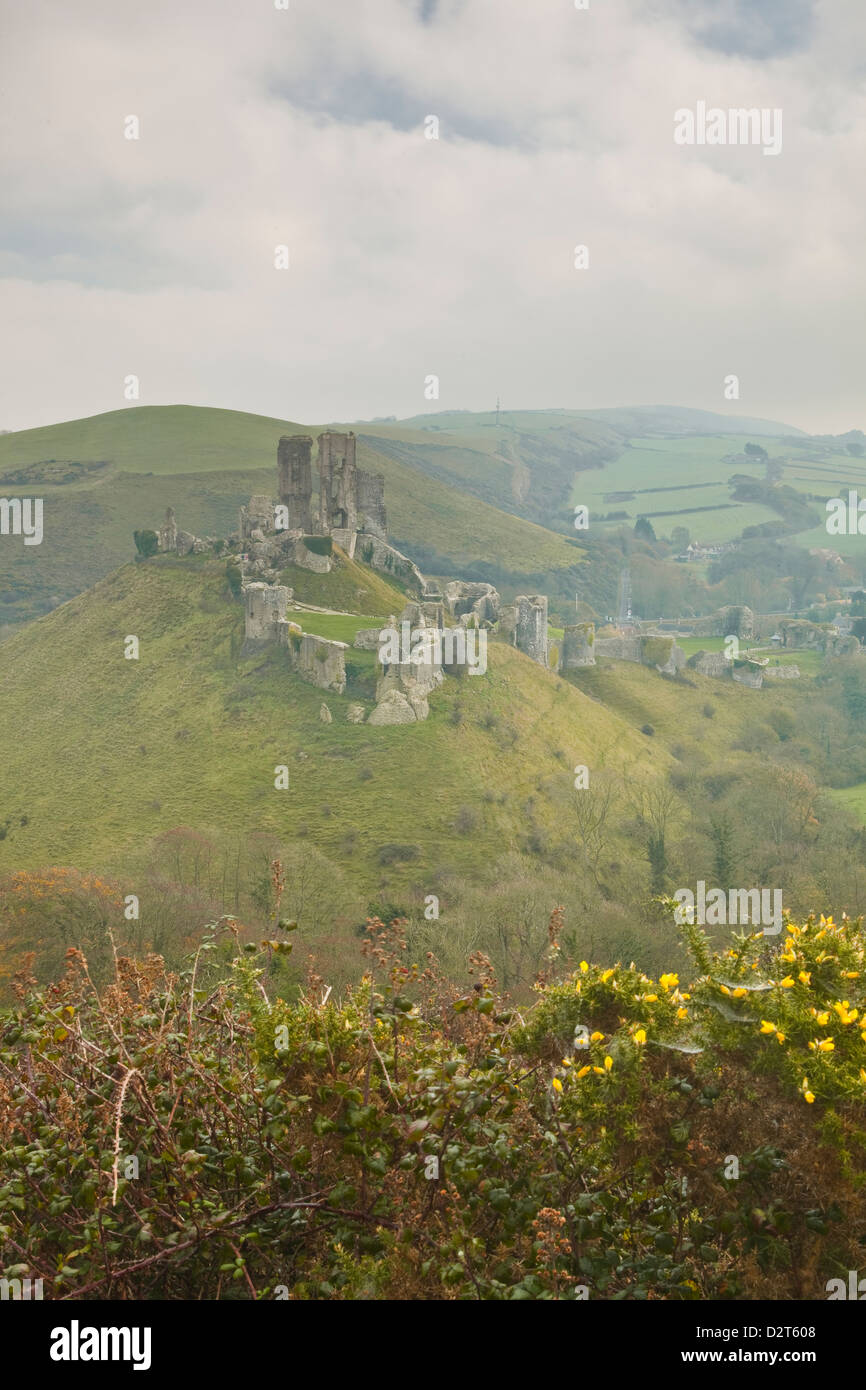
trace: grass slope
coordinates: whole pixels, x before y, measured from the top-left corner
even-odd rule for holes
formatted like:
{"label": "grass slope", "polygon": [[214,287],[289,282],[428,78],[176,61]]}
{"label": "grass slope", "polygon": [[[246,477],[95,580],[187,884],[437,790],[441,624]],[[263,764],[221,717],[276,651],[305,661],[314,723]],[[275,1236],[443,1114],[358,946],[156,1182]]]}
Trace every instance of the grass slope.
{"label": "grass slope", "polygon": [[[653,779],[671,767],[671,756],[622,717],[505,645],[490,644],[487,675],[448,681],[431,699],[431,717],[421,725],[380,729],[346,722],[346,709],[358,692],[333,697],[298,680],[281,650],[241,660],[242,607],[228,595],[220,566],[202,556],[182,561],[164,557],[124,568],[7,640],[0,678],[0,722],[5,750],[1,817],[14,825],[0,845],[0,869],[61,863],[132,870],[143,846],[153,837],[178,825],[269,830],[290,839],[306,836],[368,888],[422,886],[437,869],[470,872],[519,842],[530,814],[539,825],[554,826],[577,763],[631,768],[633,777]],[[383,869],[377,853],[384,844],[415,845],[415,859]],[[471,809],[476,827],[471,834],[454,833],[461,807]],[[124,659],[124,638],[131,633],[140,639],[140,660]],[[289,765],[291,790],[274,790],[274,768]],[[302,614],[306,630],[326,629],[331,619]],[[318,717],[324,699],[332,710],[332,725]]]}
{"label": "grass slope", "polygon": [[[132,529],[159,526],[169,504],[175,508],[180,526],[201,535],[224,535],[237,526],[238,507],[253,493],[276,494],[276,447],[281,434],[307,432],[315,435],[320,428],[232,411],[182,406],[139,407],[0,437],[0,486],[5,496],[41,496],[45,503],[45,539],[40,547],[25,547],[22,539],[9,537],[0,548],[0,626],[38,616],[80,591],[132,557]],[[363,466],[385,473],[387,504],[393,540],[434,572],[510,581],[513,592],[561,576],[558,586],[564,593],[573,588],[572,573],[583,557],[581,551],[561,537],[465,494],[444,480],[428,479],[403,461],[382,457],[363,442],[358,452]]]}

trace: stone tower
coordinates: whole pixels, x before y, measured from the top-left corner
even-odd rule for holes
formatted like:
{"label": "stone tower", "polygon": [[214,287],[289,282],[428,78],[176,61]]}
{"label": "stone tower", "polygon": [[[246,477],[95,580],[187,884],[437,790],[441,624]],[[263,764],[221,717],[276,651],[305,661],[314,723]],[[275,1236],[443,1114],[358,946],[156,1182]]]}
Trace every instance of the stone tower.
{"label": "stone tower", "polygon": [[245,608],[245,651],[248,652],[266,643],[278,642],[280,634],[280,624],[286,624],[287,605],[291,592],[287,587],[256,582],[244,586],[243,593]]}
{"label": "stone tower", "polygon": [[319,519],[325,533],[352,533],[357,530],[356,441],[355,434],[329,431],[318,436],[318,460],[320,476],[320,500]]}
{"label": "stone tower", "polygon": [[384,540],[387,534],[387,519],[384,501],[384,486],[385,480],[383,474],[372,474],[359,468],[356,472],[356,502],[359,526],[365,533],[376,535]]}
{"label": "stone tower", "polygon": [[515,601],[516,615],[515,645],[528,656],[543,665],[547,665],[548,643],[548,601],[546,596],[518,596]]}
{"label": "stone tower", "polygon": [[288,508],[289,530],[300,530],[309,535],[313,530],[312,499],[312,438],[308,436],[285,436],[280,439],[278,449],[278,482],[279,502]]}

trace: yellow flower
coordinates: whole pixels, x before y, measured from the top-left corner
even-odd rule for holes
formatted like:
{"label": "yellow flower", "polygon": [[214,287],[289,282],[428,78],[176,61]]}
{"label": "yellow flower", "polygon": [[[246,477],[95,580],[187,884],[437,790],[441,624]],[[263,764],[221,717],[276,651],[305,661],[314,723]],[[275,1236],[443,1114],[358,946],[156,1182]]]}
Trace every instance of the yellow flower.
{"label": "yellow flower", "polygon": [[666,991],[678,985],[680,980],[676,973],[668,973],[660,975],[659,980],[660,986]]}
{"label": "yellow flower", "polygon": [[604,1068],[595,1066],[593,1068],[594,1073],[601,1075],[605,1075]]}
{"label": "yellow flower", "polygon": [[809,1082],[807,1077],[803,1077],[801,1084],[801,1089],[803,1092],[805,1101],[810,1104],[814,1102],[815,1098],[813,1093],[809,1088]]}
{"label": "yellow flower", "polygon": [[783,1044],[786,1040],[786,1035],[781,1032],[776,1032],[776,1039],[779,1044]]}
{"label": "yellow flower", "polygon": [[734,989],[732,993],[732,998],[741,998],[745,996],[748,992],[745,988],[739,987]]}
{"label": "yellow flower", "polygon": [[853,979],[859,978],[860,971],[847,971],[842,973],[842,978]]}
{"label": "yellow flower", "polygon": [[786,926],[786,929],[788,933],[794,936],[797,936],[801,934],[801,929],[792,923],[788,922]]}
{"label": "yellow flower", "polygon": [[601,977],[601,982],[605,983],[613,976],[615,972],[615,968],[611,968],[602,973]]}
{"label": "yellow flower", "polygon": [[641,1028],[634,1033],[634,1042],[638,1045],[642,1045],[646,1043],[646,1033],[645,1029]]}
{"label": "yellow flower", "polygon": [[834,1051],[835,1047],[833,1037],[820,1040],[814,1040],[809,1042],[808,1046],[810,1050],[824,1052]]}
{"label": "yellow flower", "polygon": [[604,1060],[604,1066],[605,1070],[610,1071],[613,1065],[613,1061],[612,1057],[608,1055]]}
{"label": "yellow flower", "polygon": [[580,962],[580,969],[582,973],[587,973],[589,969],[588,963],[585,960]]}
{"label": "yellow flower", "polygon": [[798,980],[805,985],[809,985],[811,982],[811,973],[804,970],[799,973]]}
{"label": "yellow flower", "polygon": [[794,987],[795,981],[791,976],[787,976],[779,982],[781,987],[786,988],[790,988]]}
{"label": "yellow flower", "polygon": [[780,954],[780,959],[788,963],[793,963],[796,959],[796,953],[791,950],[789,945],[788,950]]}
{"label": "yellow flower", "polygon": [[577,1071],[576,1075],[578,1079],[585,1077],[592,1069],[590,1065],[586,1065]]}
{"label": "yellow flower", "polygon": [[568,1067],[572,1065],[572,1060],[566,1057],[562,1059],[562,1063],[561,1063],[564,1067]]}
{"label": "yellow flower", "polygon": [[604,1034],[598,1031],[594,1031],[591,1035],[590,1042],[597,1042],[603,1040]]}
{"label": "yellow flower", "polygon": [[776,1030],[776,1025],[770,1021],[762,1020],[761,1022],[760,1029],[761,1033],[766,1034],[774,1033]]}
{"label": "yellow flower", "polygon": [[553,1088],[558,1092],[562,1092],[562,1088],[563,1089],[561,1080],[558,1078],[554,1078],[552,1082]]}
{"label": "yellow flower", "polygon": [[820,1012],[813,1008],[810,1011],[815,1018],[819,1026],[827,1026],[829,1019],[829,1011],[823,1011]]}
{"label": "yellow flower", "polygon": [[726,986],[722,984],[720,987],[721,992],[727,996],[729,996],[731,993],[730,989]]}
{"label": "yellow flower", "polygon": [[658,1002],[658,995],[654,994],[643,995],[644,1002]]}
{"label": "yellow flower", "polygon": [[684,1019],[688,1017],[688,1010],[684,1007],[680,1007],[677,1011],[676,1018],[680,1020]]}
{"label": "yellow flower", "polygon": [[804,1098],[806,1102],[810,1104],[814,1103],[815,1097],[813,1093],[809,1090],[804,1092]]}
{"label": "yellow flower", "polygon": [[832,1007],[837,1013],[842,1023],[847,1024],[854,1022],[858,1016],[858,1009],[851,1010],[848,1001],[836,1002]]}
{"label": "yellow flower", "polygon": [[866,1083],[866,1069],[860,1068],[859,1074],[861,1082]]}

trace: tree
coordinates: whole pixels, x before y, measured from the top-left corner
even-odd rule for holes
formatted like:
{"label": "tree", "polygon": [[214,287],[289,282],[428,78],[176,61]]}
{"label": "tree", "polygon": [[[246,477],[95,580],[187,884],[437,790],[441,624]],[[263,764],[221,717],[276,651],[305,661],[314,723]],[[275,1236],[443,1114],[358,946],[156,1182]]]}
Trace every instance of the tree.
{"label": "tree", "polygon": [[637,519],[634,528],[634,534],[635,538],[642,539],[653,542],[657,539],[652,525],[648,518],[642,516]]}
{"label": "tree", "polygon": [[226,575],[230,590],[234,598],[239,597],[242,591],[243,583],[243,577],[241,569],[236,562],[229,560],[226,565]]}
{"label": "tree", "polygon": [[143,559],[149,558],[157,553],[159,546],[159,538],[155,531],[147,529],[133,531],[138,558]]}
{"label": "tree", "polygon": [[766,449],[762,446],[750,442],[745,445],[744,452],[751,457],[764,460],[768,457]]}
{"label": "tree", "polygon": [[687,528],[681,524],[673,527],[671,534],[671,543],[674,548],[680,552],[684,552],[689,544],[690,538],[690,534]]}
{"label": "tree", "polygon": [[716,885],[726,889],[731,886],[735,870],[734,827],[729,814],[725,814],[711,819],[710,828],[714,858],[713,871]]}

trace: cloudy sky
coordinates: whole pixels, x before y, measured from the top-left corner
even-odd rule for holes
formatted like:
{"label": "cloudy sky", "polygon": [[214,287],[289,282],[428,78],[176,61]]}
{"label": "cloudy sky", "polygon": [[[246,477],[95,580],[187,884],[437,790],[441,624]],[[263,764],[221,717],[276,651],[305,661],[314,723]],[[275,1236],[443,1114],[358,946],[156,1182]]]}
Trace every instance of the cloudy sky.
{"label": "cloudy sky", "polygon": [[[124,378],[140,377],[140,404],[185,403],[242,409],[310,423],[449,409],[528,408],[670,403],[766,416],[824,432],[866,426],[863,369],[866,125],[866,5],[863,0],[591,0],[584,11],[571,0],[288,0],[284,10],[270,0],[0,0],[0,316],[0,428],[17,429],[124,407]],[[783,152],[774,158],[753,147],[675,145],[673,111],[698,104],[783,110]],[[424,400],[425,377],[440,377],[439,402]],[[739,402],[724,399],[726,375],[739,376]],[[275,246],[289,246],[289,270],[274,268]],[[588,246],[589,268],[574,269],[577,244]],[[123,137],[131,114],[141,123],[138,141]],[[439,121],[439,140],[424,137],[429,115]]]}

